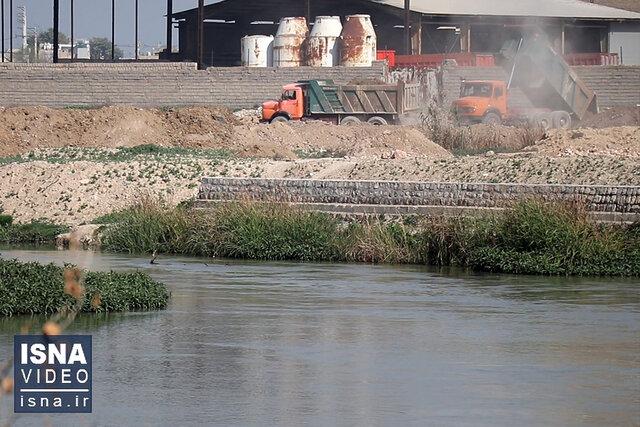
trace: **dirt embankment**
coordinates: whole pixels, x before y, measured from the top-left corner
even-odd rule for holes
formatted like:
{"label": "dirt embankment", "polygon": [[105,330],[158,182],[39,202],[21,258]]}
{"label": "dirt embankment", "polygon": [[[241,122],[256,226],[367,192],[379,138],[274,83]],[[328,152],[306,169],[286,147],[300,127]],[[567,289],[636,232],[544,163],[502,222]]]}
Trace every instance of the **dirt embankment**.
{"label": "dirt embankment", "polygon": [[440,158],[450,156],[448,152],[432,142],[418,129],[394,126],[379,127],[368,125],[349,127],[334,126],[320,122],[265,125],[240,120],[225,109],[200,107],[169,109],[143,109],[128,107],[108,107],[96,109],[54,109],[42,107],[0,109],[0,157],[22,154],[36,149],[57,148],[66,146],[111,148],[147,144],[196,148],[227,148],[242,157],[263,157],[281,159],[294,159],[302,157],[321,157],[329,155],[351,156],[395,157],[408,155]]}
{"label": "dirt embankment", "polygon": [[[0,208],[22,222],[43,217],[61,223],[75,225],[133,204],[143,195],[163,198],[173,204],[195,197],[201,176],[262,177],[266,178],[369,179],[450,182],[508,182],[519,183],[640,185],[640,126],[625,126],[602,129],[583,128],[549,132],[539,141],[531,136],[526,129],[478,126],[469,130],[483,143],[470,146],[466,138],[449,145],[471,152],[484,150],[483,154],[455,156],[426,137],[419,128],[406,126],[335,126],[322,123],[301,123],[262,125],[251,119],[239,118],[222,109],[203,108],[157,109],[145,110],[121,107],[108,107],[94,110],[54,110],[46,108],[22,108],[0,109],[0,158],[0,200]],[[136,146],[142,144],[199,148],[222,148],[236,154],[228,157],[225,152],[202,150],[134,150],[114,148]],[[512,153],[485,152],[496,145]],[[25,153],[24,157],[11,159],[5,157]]]}
{"label": "dirt embankment", "polygon": [[584,128],[606,128],[624,126],[640,126],[640,107],[617,107],[604,109],[597,114],[589,113],[577,124],[577,127]]}

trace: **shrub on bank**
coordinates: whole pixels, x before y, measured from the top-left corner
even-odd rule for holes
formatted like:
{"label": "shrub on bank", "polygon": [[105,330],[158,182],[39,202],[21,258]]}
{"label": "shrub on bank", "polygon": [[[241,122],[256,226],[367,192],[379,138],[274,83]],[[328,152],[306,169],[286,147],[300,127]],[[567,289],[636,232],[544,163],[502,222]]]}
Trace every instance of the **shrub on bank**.
{"label": "shrub on bank", "polygon": [[[49,314],[73,307],[77,301],[64,292],[64,268],[52,264],[44,265],[32,262],[25,263],[14,260],[0,260],[0,316],[10,316],[24,314]],[[166,286],[151,279],[148,275],[143,273],[87,272],[84,276],[84,286],[85,290],[82,300],[81,312],[106,312],[161,309],[166,307],[169,297]]]}
{"label": "shrub on bank", "polygon": [[199,211],[184,207],[168,208],[160,203],[146,202],[118,214],[118,220],[107,227],[102,239],[105,250],[134,253],[168,253],[250,259],[392,263],[404,263],[469,267],[481,271],[532,274],[560,274],[640,276],[640,226],[631,227],[598,225],[589,220],[586,213],[577,206],[547,203],[533,200],[518,203],[513,208],[495,216],[479,218],[421,218],[411,224],[386,223],[371,219],[364,222],[345,225],[325,213],[311,212],[284,205],[245,203],[222,204],[209,211]]}
{"label": "shrub on bank", "polygon": [[628,227],[600,224],[590,221],[585,210],[578,204],[551,204],[536,200],[519,203],[505,213],[496,224],[495,234],[472,251],[468,264],[475,269],[500,272],[530,274],[602,275],[640,276],[640,235],[635,231],[639,225]]}
{"label": "shrub on bank", "polygon": [[34,220],[30,222],[22,224],[10,222],[4,226],[0,226],[0,243],[11,244],[40,244],[53,243],[58,235],[64,233],[68,232],[69,228],[66,226],[55,224],[46,220]]}

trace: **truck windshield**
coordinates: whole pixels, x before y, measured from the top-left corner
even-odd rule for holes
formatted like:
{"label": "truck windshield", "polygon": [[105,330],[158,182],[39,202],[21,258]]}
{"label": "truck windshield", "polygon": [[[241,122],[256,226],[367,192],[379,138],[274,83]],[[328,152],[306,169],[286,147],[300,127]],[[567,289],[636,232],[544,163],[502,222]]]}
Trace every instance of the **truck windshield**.
{"label": "truck windshield", "polygon": [[294,90],[286,90],[288,91],[284,91],[282,96],[282,100],[295,100],[296,98],[296,91]]}
{"label": "truck windshield", "polygon": [[465,83],[462,88],[461,93],[461,97],[491,97],[492,92],[492,88],[491,84],[483,83]]}

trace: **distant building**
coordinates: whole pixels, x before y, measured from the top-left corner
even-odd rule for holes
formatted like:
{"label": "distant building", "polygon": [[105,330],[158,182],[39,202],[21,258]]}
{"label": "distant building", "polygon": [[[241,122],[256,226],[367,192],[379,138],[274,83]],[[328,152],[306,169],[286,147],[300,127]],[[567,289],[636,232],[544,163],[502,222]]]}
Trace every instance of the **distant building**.
{"label": "distant building", "polygon": [[[640,13],[574,0],[411,0],[411,24],[412,54],[473,52],[478,53],[498,53],[506,39],[512,39],[535,27],[542,28],[548,35],[557,51],[564,54],[610,53],[620,55],[624,64],[640,64]],[[392,49],[404,54],[404,0],[223,0],[206,6],[204,14],[204,53],[205,65],[231,66],[240,64],[240,40],[244,35],[275,34],[280,18],[287,16],[305,16],[311,20],[320,15],[370,14],[377,33],[379,49]],[[171,56],[178,60],[196,60],[197,8],[172,14],[179,27],[179,52]]]}
{"label": "distant building", "polygon": [[[86,40],[80,40],[75,44],[74,51],[74,59],[85,60],[90,60],[90,43]],[[37,62],[53,62],[53,43],[41,43],[39,47],[37,58]],[[59,44],[58,49],[58,57],[63,60],[66,59],[71,60],[71,51],[72,47],[71,44]]]}

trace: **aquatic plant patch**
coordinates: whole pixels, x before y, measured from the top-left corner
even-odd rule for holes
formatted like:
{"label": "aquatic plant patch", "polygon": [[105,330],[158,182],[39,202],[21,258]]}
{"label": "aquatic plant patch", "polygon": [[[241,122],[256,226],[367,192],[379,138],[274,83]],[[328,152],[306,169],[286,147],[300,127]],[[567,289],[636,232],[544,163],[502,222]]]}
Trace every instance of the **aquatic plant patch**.
{"label": "aquatic plant patch", "polygon": [[[22,262],[15,260],[0,260],[0,316],[10,316],[24,314],[49,314],[75,307],[77,302],[68,291],[65,294],[65,268],[51,264],[45,265],[33,262]],[[83,286],[81,295],[74,295],[81,298],[81,312],[113,312],[143,310],[154,310],[166,308],[170,295],[165,285],[150,278],[147,274],[140,272],[127,273],[117,272],[82,272],[81,282]]]}

